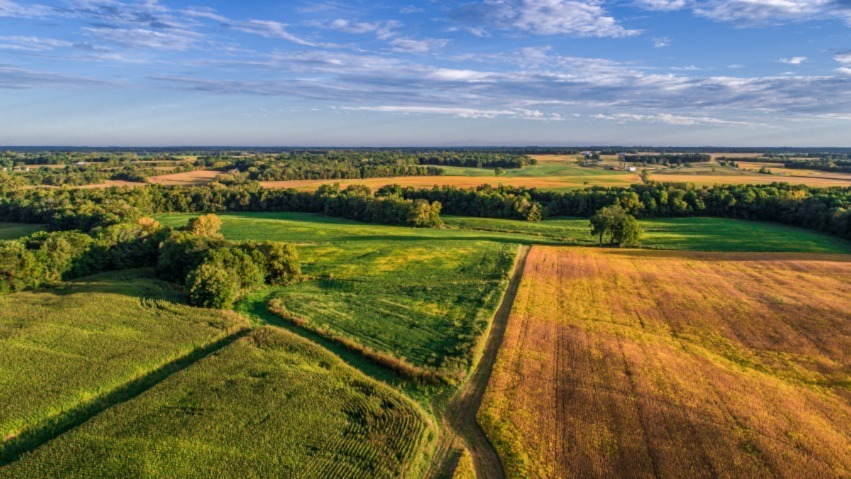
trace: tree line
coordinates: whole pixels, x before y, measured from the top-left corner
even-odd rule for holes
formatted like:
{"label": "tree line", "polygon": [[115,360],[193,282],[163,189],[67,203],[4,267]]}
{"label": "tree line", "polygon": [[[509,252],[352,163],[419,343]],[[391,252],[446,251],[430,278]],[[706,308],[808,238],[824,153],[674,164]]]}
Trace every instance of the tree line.
{"label": "tree line", "polygon": [[550,216],[590,217],[603,207],[618,205],[629,214],[639,218],[705,216],[771,221],[827,232],[851,239],[851,188],[815,188],[778,183],[766,185],[735,185],[699,186],[677,183],[652,182],[628,187],[594,187],[564,192],[508,187],[492,187],[484,185],[472,190],[463,190],[448,186],[420,189],[386,186],[400,197],[439,202],[446,213],[456,215],[527,220],[535,221]]}
{"label": "tree line", "polygon": [[628,213],[639,218],[705,216],[771,221],[813,229],[851,238],[851,188],[815,188],[778,183],[767,185],[726,185],[709,187],[651,181],[647,184],[608,188],[596,187],[563,192],[507,187],[482,186],[475,189],[460,189],[449,186],[420,189],[390,185],[373,192],[359,184],[341,190],[337,184],[324,185],[314,192],[262,188],[258,185],[175,187],[152,185],[145,188],[77,189],[17,189],[0,193],[0,221],[29,223],[47,223],[56,229],[88,231],[96,227],[120,223],[153,214],[175,212],[270,211],[312,212],[375,223],[421,227],[441,226],[440,214],[517,219],[535,222],[551,216],[590,217],[603,207],[619,205]]}
{"label": "tree line", "polygon": [[711,161],[711,155],[699,153],[679,153],[677,154],[623,154],[624,161],[636,163],[659,164],[668,166],[673,165],[682,165],[694,163],[701,163]]}
{"label": "tree line", "polygon": [[342,190],[338,184],[324,185],[314,192],[305,192],[288,189],[279,190],[262,188],[257,183],[228,187],[221,185],[187,187],[175,187],[151,185],[144,188],[62,189],[19,189],[0,191],[0,221],[48,224],[52,229],[90,231],[95,228],[131,221],[152,214],[175,212],[199,213],[233,211],[277,211],[318,213],[372,223],[418,227],[433,227],[442,225],[440,218],[441,207],[439,203],[390,195],[376,196],[366,186],[354,185]]}

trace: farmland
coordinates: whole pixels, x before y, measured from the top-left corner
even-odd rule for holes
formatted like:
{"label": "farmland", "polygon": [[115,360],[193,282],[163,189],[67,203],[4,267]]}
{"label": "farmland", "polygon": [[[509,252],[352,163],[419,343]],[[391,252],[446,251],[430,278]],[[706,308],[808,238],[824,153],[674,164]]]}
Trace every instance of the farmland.
{"label": "farmland", "polygon": [[690,477],[796,477],[804,470],[812,477],[844,477],[851,473],[848,451],[851,416],[849,397],[851,265],[848,256],[764,253],[703,253],[533,247],[479,418],[499,451],[509,477],[578,477],[649,476],[680,477],[685,470]]}
{"label": "farmland", "polygon": [[[851,242],[831,235],[817,233],[809,230],[772,223],[716,218],[661,218],[657,219],[644,219],[639,222],[645,233],[641,241],[641,247],[651,249],[669,249],[699,251],[720,251],[839,253],[851,253]],[[565,244],[594,245],[598,242],[590,233],[587,219],[575,218],[554,218],[538,222],[499,219],[460,217],[445,217],[444,222],[448,228],[494,234],[516,235],[516,241],[535,244]]]}
{"label": "farmland", "polygon": [[15,444],[16,438],[26,440],[42,431],[57,428],[89,408],[98,398],[165,365],[247,326],[246,320],[230,313],[196,309],[182,304],[182,295],[163,282],[151,279],[143,271],[100,275],[65,284],[60,289],[26,292],[0,297],[0,437],[4,438],[0,453]]}
{"label": "farmland", "polygon": [[148,178],[149,183],[174,186],[188,186],[204,184],[211,182],[217,176],[222,172],[211,170],[197,170],[187,172],[171,174],[161,175]]}
{"label": "farmland", "polygon": [[140,395],[105,411],[87,423],[15,462],[0,474],[9,478],[115,477],[188,478],[238,477],[371,478],[417,477],[426,466],[437,432],[423,412],[413,403],[390,388],[368,378],[318,346],[276,328],[263,327],[172,376]]}
{"label": "farmland", "polygon": [[[272,291],[257,300],[267,302],[276,298],[294,315],[305,319],[312,329],[325,329],[327,334],[342,335],[376,350],[392,354],[417,366],[437,370],[452,377],[463,376],[472,363],[474,348],[497,305],[516,252],[516,244],[476,237],[478,233],[430,230],[377,226],[304,214],[241,214],[223,216],[223,233],[227,239],[243,239],[286,241],[298,244],[303,272],[310,280]],[[190,215],[159,216],[163,225],[183,225]]]}

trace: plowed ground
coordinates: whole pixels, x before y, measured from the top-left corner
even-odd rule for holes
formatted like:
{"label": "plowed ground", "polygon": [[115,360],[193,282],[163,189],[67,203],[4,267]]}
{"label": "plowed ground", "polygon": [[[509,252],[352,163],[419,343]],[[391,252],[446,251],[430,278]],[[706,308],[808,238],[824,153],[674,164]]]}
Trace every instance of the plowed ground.
{"label": "plowed ground", "polygon": [[562,478],[573,477],[804,477],[851,477],[851,256],[762,253],[699,253],[536,247],[531,252],[479,418],[501,455],[508,477]]}

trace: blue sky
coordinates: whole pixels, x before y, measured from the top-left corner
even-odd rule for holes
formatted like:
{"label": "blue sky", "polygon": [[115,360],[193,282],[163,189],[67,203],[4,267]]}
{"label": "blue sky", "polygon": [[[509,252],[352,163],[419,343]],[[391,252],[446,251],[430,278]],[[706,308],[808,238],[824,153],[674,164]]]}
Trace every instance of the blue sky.
{"label": "blue sky", "polygon": [[518,145],[851,146],[851,0],[587,0],[337,1],[51,0],[38,1],[0,0],[0,145],[214,145],[395,146]]}

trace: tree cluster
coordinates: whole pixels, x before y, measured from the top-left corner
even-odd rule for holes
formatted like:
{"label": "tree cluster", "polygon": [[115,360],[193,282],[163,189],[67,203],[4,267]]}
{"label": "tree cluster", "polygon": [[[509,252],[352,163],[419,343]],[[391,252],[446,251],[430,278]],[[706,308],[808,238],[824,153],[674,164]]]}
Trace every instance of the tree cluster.
{"label": "tree cluster", "polygon": [[221,221],[214,215],[204,215],[192,220],[185,228],[174,230],[163,228],[154,220],[148,218],[98,229],[87,234],[78,231],[40,232],[20,240],[0,242],[0,293],[8,293],[36,287],[53,285],[62,281],[103,271],[155,266],[157,273],[162,278],[185,286],[191,304],[210,308],[229,309],[243,292],[266,284],[281,285],[295,281],[301,274],[297,251],[293,245],[277,242],[231,242],[224,240],[219,232]]}
{"label": "tree cluster", "polygon": [[599,237],[599,245],[603,247],[604,237],[608,237],[609,244],[613,246],[631,246],[637,244],[643,232],[634,216],[628,214],[619,204],[614,206],[606,207],[600,209],[590,218],[591,230],[591,234]]}
{"label": "tree cluster", "polygon": [[711,161],[711,156],[707,154],[695,153],[681,153],[675,154],[671,153],[669,154],[624,154],[624,161],[637,163],[656,164],[664,165],[668,166],[673,165],[682,165],[694,163],[701,163]]}

